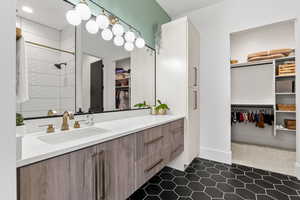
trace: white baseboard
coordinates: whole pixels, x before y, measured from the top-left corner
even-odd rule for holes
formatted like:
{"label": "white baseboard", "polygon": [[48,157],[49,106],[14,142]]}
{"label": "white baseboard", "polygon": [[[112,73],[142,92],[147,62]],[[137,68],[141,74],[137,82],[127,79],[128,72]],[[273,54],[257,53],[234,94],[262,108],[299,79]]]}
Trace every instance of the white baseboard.
{"label": "white baseboard", "polygon": [[297,178],[300,180],[300,163],[296,163],[295,165],[296,173]]}
{"label": "white baseboard", "polygon": [[227,152],[218,150],[216,149],[206,148],[200,147],[200,158],[206,159],[219,162],[228,164],[232,164],[232,153],[231,151]]}

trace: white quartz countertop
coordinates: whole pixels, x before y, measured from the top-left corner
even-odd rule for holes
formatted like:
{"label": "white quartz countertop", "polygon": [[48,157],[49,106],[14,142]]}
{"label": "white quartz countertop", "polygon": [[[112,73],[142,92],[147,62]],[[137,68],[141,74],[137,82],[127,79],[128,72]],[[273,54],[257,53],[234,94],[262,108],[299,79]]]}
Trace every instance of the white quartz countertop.
{"label": "white quartz countertop", "polygon": [[[170,122],[183,118],[185,117],[181,115],[173,115],[157,116],[148,115],[144,116],[141,116],[102,122],[96,123],[92,127],[99,128],[105,131],[103,133],[65,142],[60,142],[56,144],[44,142],[39,138],[44,136],[51,135],[44,132],[40,132],[24,136],[22,142],[22,155],[21,159],[17,161],[17,167],[21,167],[64,154],[91,146],[111,140],[134,133]],[[68,134],[68,132],[59,132],[53,134]],[[83,127],[81,131],[88,130],[90,127]]]}

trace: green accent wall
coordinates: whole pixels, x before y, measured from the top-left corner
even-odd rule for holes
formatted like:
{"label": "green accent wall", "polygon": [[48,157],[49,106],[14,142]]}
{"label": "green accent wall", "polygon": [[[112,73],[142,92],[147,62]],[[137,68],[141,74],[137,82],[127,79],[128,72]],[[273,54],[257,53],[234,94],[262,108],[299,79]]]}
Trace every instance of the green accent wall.
{"label": "green accent wall", "polygon": [[[113,13],[125,21],[130,24],[141,32],[148,45],[154,48],[155,47],[154,34],[154,26],[157,24],[161,25],[170,21],[171,19],[155,0],[93,0],[96,2],[107,10]],[[95,6],[90,1],[89,4],[95,15],[98,15],[101,11],[101,9]],[[68,0],[75,4],[79,2],[79,0]]]}

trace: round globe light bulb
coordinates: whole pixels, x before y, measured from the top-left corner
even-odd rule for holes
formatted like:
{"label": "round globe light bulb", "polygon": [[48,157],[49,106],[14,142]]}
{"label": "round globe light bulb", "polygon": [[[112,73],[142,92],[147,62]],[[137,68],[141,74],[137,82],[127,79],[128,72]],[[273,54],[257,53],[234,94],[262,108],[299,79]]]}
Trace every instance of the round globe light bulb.
{"label": "round globe light bulb", "polygon": [[107,16],[106,16],[102,14],[101,13],[98,17],[97,15],[96,21],[99,27],[99,28],[104,29],[108,28],[108,27],[110,23],[110,22]]}
{"label": "round globe light bulb", "polygon": [[114,44],[117,46],[123,46],[124,44],[124,38],[120,36],[116,36],[114,39]]}
{"label": "round globe light bulb", "polygon": [[66,18],[68,22],[72,25],[77,26],[81,24],[81,19],[79,14],[74,10],[71,10],[66,13]]}
{"label": "round globe light bulb", "polygon": [[77,4],[75,8],[76,12],[78,12],[82,20],[87,20],[91,18],[91,11],[87,4],[83,3],[78,3],[80,4]]}
{"label": "round globe light bulb", "polygon": [[99,30],[99,27],[95,20],[92,19],[90,20],[86,23],[86,28],[89,33],[93,34],[97,34]]}
{"label": "round globe light bulb", "polygon": [[124,27],[122,25],[118,24],[114,24],[112,30],[114,35],[118,36],[122,36],[124,32]]}
{"label": "round globe light bulb", "polygon": [[103,39],[107,41],[111,40],[113,38],[113,34],[110,29],[104,29],[101,34]]}
{"label": "round globe light bulb", "polygon": [[140,37],[136,39],[135,44],[137,47],[138,48],[144,48],[145,46],[145,40],[142,38]]}
{"label": "round globe light bulb", "polygon": [[129,42],[133,43],[135,40],[136,36],[134,32],[130,31],[129,31],[125,33],[125,39],[128,43]]}
{"label": "round globe light bulb", "polygon": [[125,50],[128,51],[133,51],[134,49],[134,44],[129,42],[126,42],[124,46]]}

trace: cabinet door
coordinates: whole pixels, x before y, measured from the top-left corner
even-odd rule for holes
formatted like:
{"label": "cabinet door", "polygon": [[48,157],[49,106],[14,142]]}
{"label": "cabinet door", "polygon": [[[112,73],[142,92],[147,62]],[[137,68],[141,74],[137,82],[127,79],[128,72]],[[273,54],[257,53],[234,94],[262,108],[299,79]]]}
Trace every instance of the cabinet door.
{"label": "cabinet door", "polygon": [[97,149],[96,147],[92,147],[90,148],[89,148],[77,151],[70,154],[70,170],[71,178],[70,176],[71,194],[71,200],[97,200],[96,197],[97,193],[96,188],[96,179],[97,171],[96,165],[97,153]]}
{"label": "cabinet door", "polygon": [[128,198],[135,190],[135,158],[136,140],[135,133],[131,135],[114,140],[105,144],[106,146],[103,156],[104,156],[104,163],[105,161],[104,168],[105,176],[103,179],[104,187],[105,189],[103,194],[105,200],[124,200]]}
{"label": "cabinet door", "polygon": [[45,161],[40,162],[26,167],[18,168],[18,192],[19,190],[18,199],[21,200],[70,200],[70,167],[69,163],[70,157],[68,155],[58,157]]}

